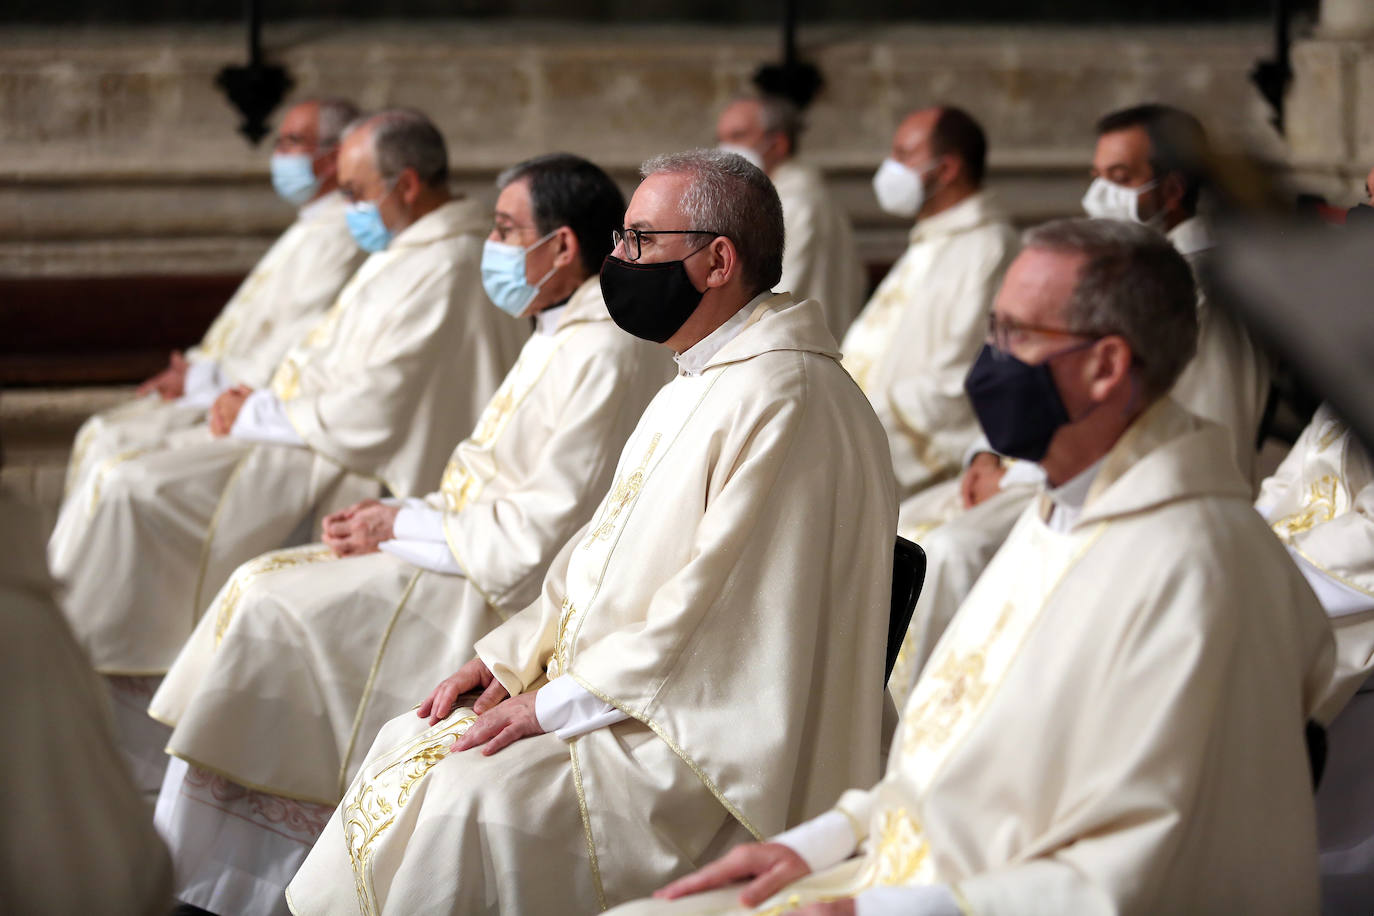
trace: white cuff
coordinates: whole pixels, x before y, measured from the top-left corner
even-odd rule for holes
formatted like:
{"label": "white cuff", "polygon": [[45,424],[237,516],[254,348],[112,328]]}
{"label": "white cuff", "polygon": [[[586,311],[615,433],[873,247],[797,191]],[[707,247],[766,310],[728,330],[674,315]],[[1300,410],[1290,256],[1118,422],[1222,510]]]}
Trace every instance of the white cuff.
{"label": "white cuff", "polygon": [[967,470],[976,456],[981,453],[997,454],[992,448],[986,435],[980,433],[979,437],[964,451],[962,462],[962,469]]}
{"label": "white cuff", "polygon": [[553,679],[536,691],[535,714],[541,728],[546,732],[552,732],[565,741],[591,731],[617,723],[628,718],[625,714],[591,694],[571,677],[564,675]]}
{"label": "white cuff", "polygon": [[183,394],[178,403],[187,406],[208,410],[222,391],[230,387],[231,383],[221,370],[217,361],[208,359],[190,361],[184,377]]}
{"label": "white cuff", "polygon": [[270,389],[259,389],[251,393],[243,403],[230,432],[232,437],[251,441],[304,447],[305,443],[296,431],[287,417],[284,405]]}
{"label": "white cuff", "polygon": [[850,818],[838,810],[831,810],[774,837],[772,841],[786,846],[798,854],[806,863],[813,873],[826,869],[851,857],[857,848],[857,841]]}
{"label": "white cuff", "polygon": [[1038,463],[1021,460],[1011,459],[1005,466],[1005,470],[999,485],[1000,490],[1017,485],[1031,485],[1038,486],[1047,479],[1043,469]]}
{"label": "white cuff", "polygon": [[393,523],[393,537],[399,540],[418,541],[447,544],[443,523],[444,513],[429,506],[422,500],[414,498],[405,499]]}
{"label": "white cuff", "polygon": [[1374,609],[1374,598],[1349,586],[1326,573],[1289,547],[1290,554],[1329,617],[1336,618],[1362,613]]}
{"label": "white cuff", "polygon": [[962,916],[962,911],[950,890],[945,885],[924,885],[872,887],[855,897],[855,916]]}
{"label": "white cuff", "polygon": [[393,539],[378,543],[378,549],[422,569],[443,574],[459,576],[465,575],[463,568],[459,565],[446,543],[438,543],[426,540]]}

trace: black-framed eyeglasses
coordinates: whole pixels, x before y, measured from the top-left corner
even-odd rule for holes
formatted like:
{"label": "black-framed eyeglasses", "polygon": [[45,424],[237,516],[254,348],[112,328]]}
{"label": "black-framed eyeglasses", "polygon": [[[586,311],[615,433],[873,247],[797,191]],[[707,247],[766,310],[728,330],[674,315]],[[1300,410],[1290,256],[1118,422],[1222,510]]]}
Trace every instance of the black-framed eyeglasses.
{"label": "black-framed eyeglasses", "polygon": [[995,310],[988,313],[986,340],[1000,353],[1010,353],[1013,345],[1021,340],[1026,333],[1034,333],[1043,335],[1065,337],[1075,337],[1087,340],[1100,339],[1103,335],[1091,332],[1078,331],[1067,328],[1057,327],[1021,322],[1014,319],[999,316]]}
{"label": "black-framed eyeglasses", "polygon": [[613,246],[623,246],[626,256],[625,260],[636,261],[642,256],[642,238],[646,236],[667,235],[702,235],[714,237],[721,236],[719,232],[704,230],[645,230],[630,228],[612,229],[613,241]]}

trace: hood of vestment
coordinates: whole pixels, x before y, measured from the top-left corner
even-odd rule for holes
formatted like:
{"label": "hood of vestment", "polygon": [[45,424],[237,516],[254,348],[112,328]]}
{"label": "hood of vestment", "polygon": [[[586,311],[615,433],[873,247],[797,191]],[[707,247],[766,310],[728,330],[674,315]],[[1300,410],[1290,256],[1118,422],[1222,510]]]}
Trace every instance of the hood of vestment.
{"label": "hood of vestment", "polygon": [[753,307],[753,311],[739,333],[719,350],[706,364],[704,371],[747,360],[771,351],[791,351],[812,352],[838,361],[840,357],[839,345],[828,328],[820,304],[812,299],[796,301],[786,292],[765,297]]}
{"label": "hood of vestment", "polygon": [[[1249,502],[1251,489],[1229,457],[1231,433],[1219,424],[1197,417],[1166,396],[1147,408],[1125,432],[1106,455],[1075,526],[1080,527],[1149,511],[1180,501],[1207,497],[1234,498]],[[1042,518],[1048,517],[1049,498],[1042,496],[1041,506]]]}
{"label": "hood of vestment", "polygon": [[391,251],[401,248],[420,247],[443,239],[474,234],[485,236],[490,231],[490,213],[475,201],[465,198],[458,198],[447,202],[417,220],[395,236],[386,250]]}

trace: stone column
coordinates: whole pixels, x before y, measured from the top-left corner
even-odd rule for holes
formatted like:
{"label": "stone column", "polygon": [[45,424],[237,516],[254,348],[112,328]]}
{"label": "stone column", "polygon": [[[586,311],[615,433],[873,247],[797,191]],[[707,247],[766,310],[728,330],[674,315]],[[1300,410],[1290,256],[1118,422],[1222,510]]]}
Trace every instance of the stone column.
{"label": "stone column", "polygon": [[1374,36],[1374,3],[1369,0],[1323,0],[1321,5],[1320,30],[1324,36],[1335,38],[1357,38]]}
{"label": "stone column", "polygon": [[1285,105],[1286,133],[1295,176],[1308,188],[1326,195],[1333,204],[1348,205],[1362,198],[1363,180],[1374,163],[1374,3],[1369,0],[1323,0],[1319,22],[1312,37],[1293,44],[1292,61],[1294,77]]}

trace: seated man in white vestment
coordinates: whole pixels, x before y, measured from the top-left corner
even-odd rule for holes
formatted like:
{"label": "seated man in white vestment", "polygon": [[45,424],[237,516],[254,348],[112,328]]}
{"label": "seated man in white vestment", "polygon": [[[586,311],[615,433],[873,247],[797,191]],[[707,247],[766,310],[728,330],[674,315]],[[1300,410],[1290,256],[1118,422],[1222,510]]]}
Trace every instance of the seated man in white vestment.
{"label": "seated man in white vestment", "polygon": [[1374,464],[1368,451],[1329,405],[1321,406],[1276,472],[1263,483],[1256,507],[1282,541],[1324,606],[1334,632],[1337,654],[1335,676],[1319,718],[1329,723],[1327,768],[1317,795],[1324,914],[1361,914],[1374,912],[1374,751],[1374,539]]}
{"label": "seated man in white vestment", "polygon": [[[1163,105],[1142,105],[1107,114],[1099,121],[1093,168],[1094,179],[1082,202],[1090,216],[1141,223],[1163,231],[1192,267],[1198,286],[1197,306],[1200,331],[1197,352],[1173,388],[1171,396],[1192,413],[1220,423],[1232,432],[1232,449],[1218,453],[1215,460],[1226,461],[1232,453],[1248,481],[1252,479],[1257,452],[1257,439],[1270,381],[1270,363],[1234,316],[1210,303],[1198,277],[1213,243],[1197,211],[1206,142],[1202,127],[1190,114]],[[941,484],[904,502],[899,513],[899,533],[922,543],[928,557],[927,578],[889,685],[900,708],[949,620],[1035,493],[1040,476],[1033,465],[999,456],[981,439],[966,452],[963,486],[989,497],[986,505],[965,504],[952,483]]]}
{"label": "seated man in white vestment", "polygon": [[891,214],[916,221],[909,233],[910,243],[843,338],[843,362],[873,404],[887,432],[901,499],[957,474],[964,451],[977,435],[976,423],[962,389],[962,379],[979,351],[993,297],[1018,244],[1007,215],[983,187],[987,146],[981,126],[961,108],[939,107],[915,111],[904,119],[894,135],[891,153],[874,176],[874,189],[881,208]]}
{"label": "seated man in white vestment", "polygon": [[68,916],[75,913],[115,913],[133,916],[165,916],[170,906],[171,863],[112,738],[107,697],[53,598],[54,584],[48,574],[38,513],[0,487],[0,536],[6,548],[0,554],[0,642],[5,646],[5,663],[0,672],[0,727],[5,731],[6,749],[0,768],[0,797],[5,798],[6,814],[0,829],[0,912],[28,916]]}
{"label": "seated man in white vestment", "polygon": [[660,892],[660,898],[616,911],[628,914],[744,912],[926,916],[1049,914],[1236,914],[1285,916],[1316,913],[1318,893],[1314,805],[1304,730],[1332,674],[1331,634],[1309,586],[1250,505],[1250,485],[1233,464],[1209,459],[1231,439],[1229,430],[1189,413],[1166,395],[1196,346],[1197,316],[1191,270],[1163,236],[1130,222],[1076,219],[1032,229],[997,296],[992,334],[965,383],[980,423],[998,451],[1040,463],[1050,488],[1023,515],[947,629],[907,703],[882,782],[843,794],[833,810],[768,842],[746,846]]}
{"label": "seated man in white vestment", "polygon": [[818,812],[843,779],[879,770],[884,642],[890,599],[896,499],[884,435],[866,400],[843,369],[819,305],[769,291],[780,275],[784,235],[780,202],[766,175],[736,154],[705,150],[650,160],[601,274],[602,293],[614,321],[634,336],[661,343],[676,354],[679,373],[651,402],[621,454],[612,487],[589,521],[558,553],[537,601],[477,642],[475,658],[438,686],[419,708],[385,725],[323,834],[287,890],[293,913],[308,914],[447,912],[529,914],[587,913],[641,894],[713,857],[743,838],[766,836]]}
{"label": "seated man in white vestment", "polygon": [[224,307],[200,343],[185,354],[172,353],[168,367],[140,387],[135,400],[90,417],[77,434],[68,466],[66,490],[70,497],[90,472],[131,453],[152,448],[169,434],[199,425],[218,394],[235,385],[264,386],[286,351],[327,309],[364,257],[349,235],[344,215],[346,205],[337,189],[337,155],[341,133],[359,112],[350,101],[326,98],[303,101],[288,109],[281,123],[271,161],[272,187],[288,203],[298,208],[296,219],[263,256]]}
{"label": "seated man in white vestment", "polygon": [[[502,311],[538,322],[536,330],[470,436],[455,448],[437,492],[401,503],[368,500],[324,521],[325,543],[271,552],[241,566],[216,597],[154,697],[149,714],[174,728],[166,749],[173,755],[159,798],[157,825],[173,849],[178,899],[215,913],[286,913],[283,891],[359,766],[378,729],[473,655],[474,641],[534,601],[553,556],[587,520],[610,484],[616,457],[651,397],[667,381],[672,363],[660,347],[623,333],[612,321],[602,298],[597,274],[624,214],[624,198],[611,178],[587,160],[559,153],[520,163],[499,176],[494,228],[486,241],[482,269],[487,294]],[[273,809],[295,804],[307,816],[289,825],[269,816]]]}
{"label": "seated man in white vestment", "polygon": [[304,542],[325,515],[388,489],[399,498],[423,494],[437,486],[452,445],[468,432],[515,359],[529,326],[492,308],[482,288],[479,259],[491,216],[475,202],[452,198],[447,187],[447,154],[442,137],[422,114],[397,110],[371,116],[347,132],[339,156],[340,185],[352,203],[347,220],[361,247],[372,251],[323,320],[288,352],[267,388],[232,388],[215,402],[208,425],[173,436],[163,447],[92,475],[64,507],[48,547],[54,574],[67,587],[63,604],[79,640],[132,712],[125,738],[151,756],[135,760],[139,783],[156,793],[165,767],[165,731],[144,714],[156,680],[166,672],[212,597],[238,565],[267,550]]}
{"label": "seated man in white vestment", "polygon": [[778,289],[788,291],[797,299],[815,299],[822,305],[829,327],[837,339],[842,337],[862,306],[866,283],[848,215],[828,191],[820,169],[798,158],[798,147],[804,124],[801,112],[790,100],[771,94],[751,94],[734,99],[719,115],[715,134],[721,149],[739,153],[770,176],[782,203],[787,244]]}

